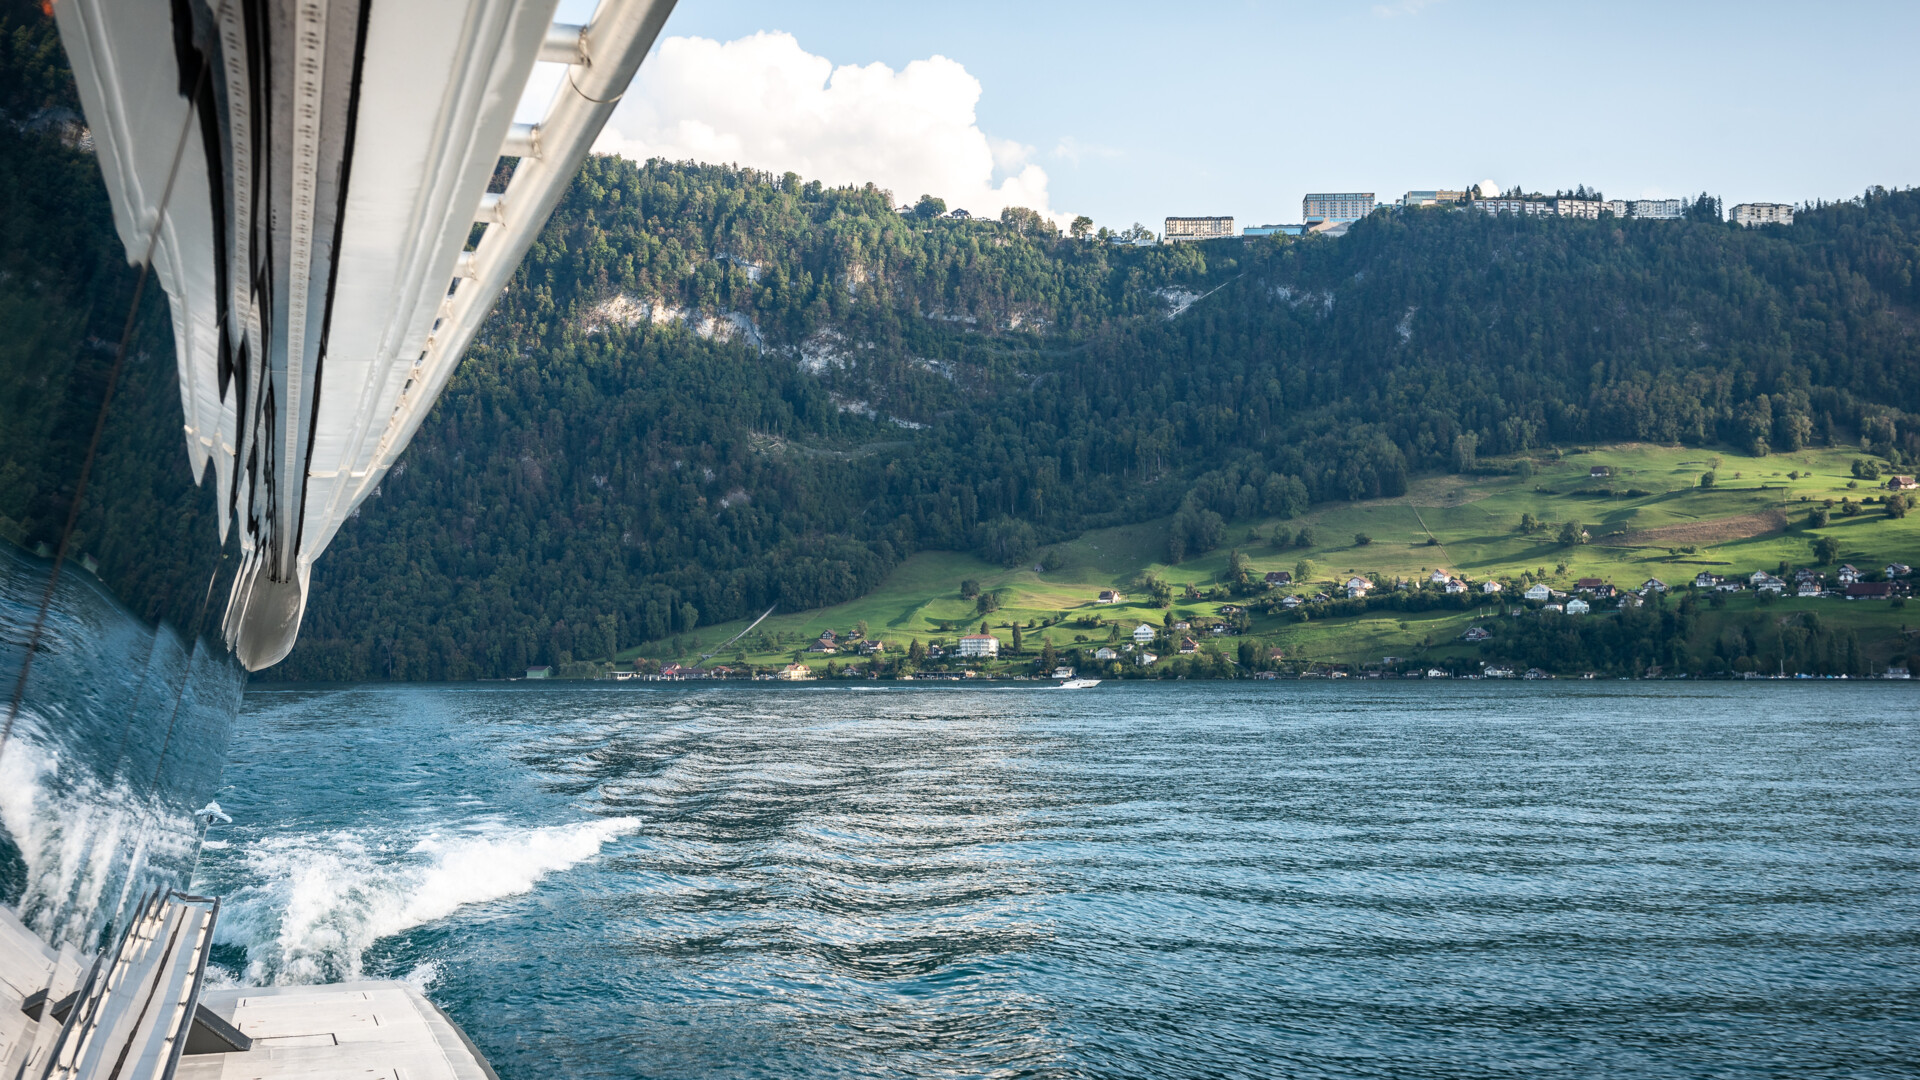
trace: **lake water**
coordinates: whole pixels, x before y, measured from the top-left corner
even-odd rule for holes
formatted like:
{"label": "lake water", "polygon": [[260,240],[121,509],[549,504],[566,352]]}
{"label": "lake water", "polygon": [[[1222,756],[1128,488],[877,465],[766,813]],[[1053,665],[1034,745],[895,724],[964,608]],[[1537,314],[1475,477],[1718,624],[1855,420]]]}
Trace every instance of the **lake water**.
{"label": "lake water", "polygon": [[367,687],[249,691],[220,799],[237,821],[214,832],[196,884],[228,895],[217,958],[232,976],[262,983],[401,976],[423,984],[509,1080],[543,1077],[1912,1077],[1920,1074],[1920,686],[1594,683],[1107,684],[1088,692],[1019,687]]}

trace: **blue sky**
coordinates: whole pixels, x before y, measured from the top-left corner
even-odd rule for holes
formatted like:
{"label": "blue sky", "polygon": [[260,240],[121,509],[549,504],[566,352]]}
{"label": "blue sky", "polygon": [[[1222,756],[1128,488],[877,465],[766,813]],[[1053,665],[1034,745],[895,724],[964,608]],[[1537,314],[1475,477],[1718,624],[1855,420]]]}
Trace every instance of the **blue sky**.
{"label": "blue sky", "polygon": [[[1486,179],[1546,190],[1586,183],[1618,198],[1712,192],[1732,202],[1847,198],[1870,184],[1920,184],[1920,3],[1556,5],[1429,0],[1342,3],[1184,2],[894,4],[841,0],[802,4],[749,0],[681,0],[662,37],[734,41],[766,31],[785,31],[804,53],[839,66],[883,64],[897,73],[938,54],[956,62],[979,83],[973,119],[996,156],[995,180],[1032,165],[1042,170],[1051,211],[1089,214],[1101,224],[1157,223],[1166,214],[1233,214],[1243,223],[1298,221],[1305,191],[1370,190],[1387,199],[1411,188],[1456,187]],[[825,171],[857,169],[874,147],[869,133],[824,156],[749,134],[740,155],[804,156]],[[944,184],[937,171],[908,172],[897,184]],[[705,107],[689,103],[655,128]],[[889,94],[888,84],[869,80],[871,94]]]}

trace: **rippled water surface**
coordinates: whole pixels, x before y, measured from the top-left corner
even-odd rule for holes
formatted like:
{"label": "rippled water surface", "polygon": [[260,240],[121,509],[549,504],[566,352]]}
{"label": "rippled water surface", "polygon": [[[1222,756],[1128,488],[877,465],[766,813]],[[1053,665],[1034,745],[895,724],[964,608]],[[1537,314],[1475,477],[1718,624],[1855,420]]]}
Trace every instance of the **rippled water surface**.
{"label": "rippled water surface", "polygon": [[414,979],[471,1033],[503,1077],[1101,1076],[1176,1077],[1910,1077],[1920,1075],[1920,690],[1906,685],[1474,684],[1124,684],[1087,691],[1028,688],[373,687],[250,691],[221,799],[237,818],[205,852],[198,885],[229,896],[217,957],[236,979],[289,982],[371,975]]}

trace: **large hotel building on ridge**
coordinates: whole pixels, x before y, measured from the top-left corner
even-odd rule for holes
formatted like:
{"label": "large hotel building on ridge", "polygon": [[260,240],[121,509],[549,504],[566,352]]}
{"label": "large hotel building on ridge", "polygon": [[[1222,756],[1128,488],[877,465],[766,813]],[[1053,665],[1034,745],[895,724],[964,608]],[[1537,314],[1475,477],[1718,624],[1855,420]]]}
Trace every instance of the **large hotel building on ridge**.
{"label": "large hotel building on ridge", "polygon": [[1325,221],[1357,221],[1369,215],[1378,205],[1374,193],[1309,193],[1303,200],[1303,221],[1309,225]]}
{"label": "large hotel building on ridge", "polygon": [[1168,242],[1200,241],[1234,236],[1234,218],[1230,216],[1198,217],[1169,217],[1164,221],[1164,238]]}

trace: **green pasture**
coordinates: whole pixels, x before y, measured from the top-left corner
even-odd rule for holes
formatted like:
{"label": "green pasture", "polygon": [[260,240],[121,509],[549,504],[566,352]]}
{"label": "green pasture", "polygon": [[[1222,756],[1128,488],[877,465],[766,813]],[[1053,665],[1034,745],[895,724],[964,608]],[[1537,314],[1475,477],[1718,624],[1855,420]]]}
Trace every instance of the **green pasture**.
{"label": "green pasture", "polygon": [[[1881,482],[1854,480],[1850,464],[1864,452],[1850,448],[1822,448],[1756,458],[1730,451],[1628,444],[1576,449],[1532,459],[1532,476],[1490,472],[1423,477],[1399,498],[1323,504],[1297,519],[1230,522],[1223,546],[1175,565],[1166,564],[1168,519],[1097,530],[1041,550],[1028,565],[1006,568],[960,552],[923,552],[908,559],[874,592],[845,604],[804,612],[775,612],[748,640],[777,639],[777,648],[746,648],[750,664],[784,663],[825,628],[845,635],[864,621],[869,635],[903,650],[911,640],[950,639],[985,620],[1005,644],[1016,621],[1033,650],[1045,636],[1060,646],[1106,641],[1114,630],[1164,618],[1140,585],[1150,573],[1174,587],[1176,617],[1216,617],[1221,603],[1179,599],[1186,586],[1203,589],[1221,582],[1232,550],[1245,554],[1257,571],[1293,570],[1302,559],[1313,562],[1313,578],[1291,590],[1308,595],[1359,573],[1384,584],[1441,569],[1479,581],[1532,575],[1562,589],[1582,577],[1599,577],[1625,589],[1654,576],[1678,587],[1702,569],[1724,574],[1814,564],[1813,540],[1828,535],[1840,542],[1840,561],[1876,571],[1889,562],[1920,563],[1920,511],[1897,521],[1884,516]],[[1466,651],[1451,644],[1471,620],[1458,612],[1396,618],[1376,614],[1304,624],[1257,618],[1252,632],[1294,658],[1376,664],[1382,656],[1443,656]],[[1872,633],[1899,632],[1888,605],[1786,600],[1776,610],[1809,603],[1825,616],[1861,621]],[[688,660],[747,626],[741,619],[646,649],[647,656]],[[1807,514],[1826,499],[1859,501],[1865,495],[1877,500],[1852,517],[1833,509],[1828,528],[1807,529]],[[984,615],[959,592],[968,578],[998,598],[999,609]],[[1564,522],[1577,522],[1591,537],[1585,544],[1562,545],[1557,536]],[[1310,546],[1272,543],[1276,530],[1295,537],[1303,527],[1313,532]],[[1125,592],[1125,604],[1098,604],[1102,588]],[[1524,513],[1546,524],[1532,534],[1518,531]],[[1515,461],[1482,461],[1482,469],[1510,469]],[[1596,464],[1613,470],[1604,480],[1588,476]],[[1701,473],[1715,471],[1714,488],[1700,488]],[[732,661],[746,640],[713,661]],[[1729,612],[1754,603],[1749,597],[1734,600]]]}

